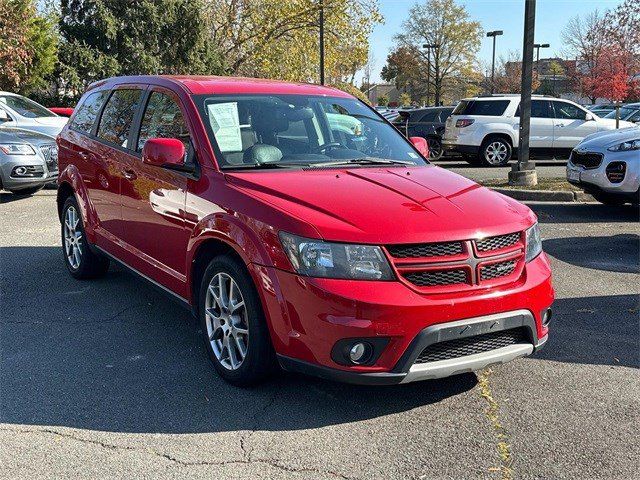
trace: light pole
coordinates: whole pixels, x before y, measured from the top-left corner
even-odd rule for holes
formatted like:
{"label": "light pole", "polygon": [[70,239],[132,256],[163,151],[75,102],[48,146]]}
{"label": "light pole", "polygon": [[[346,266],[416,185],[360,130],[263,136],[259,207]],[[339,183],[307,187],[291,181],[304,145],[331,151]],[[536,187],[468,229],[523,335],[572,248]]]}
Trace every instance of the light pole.
{"label": "light pole", "polygon": [[512,166],[512,170],[508,174],[510,185],[533,186],[537,185],[537,175],[534,162],[530,162],[529,151],[532,85],[534,36],[535,28],[535,16],[536,0],[525,0],[525,10],[523,44],[522,69],[519,136],[518,153],[518,162]]}
{"label": "light pole", "polygon": [[495,86],[494,80],[495,72],[495,64],[496,42],[496,37],[502,35],[503,35],[503,31],[495,30],[497,31],[491,31],[486,34],[487,37],[493,37],[493,51],[492,55],[491,86],[491,94],[493,94]]}
{"label": "light pole", "polygon": [[534,47],[536,50],[536,72],[538,76],[540,75],[539,70],[539,53],[541,48],[549,48],[551,45],[547,43],[543,44],[536,43],[535,42]]}
{"label": "light pole", "polygon": [[439,44],[423,44],[423,49],[427,49],[427,106],[430,106],[430,53],[432,49],[435,50],[439,48]]}

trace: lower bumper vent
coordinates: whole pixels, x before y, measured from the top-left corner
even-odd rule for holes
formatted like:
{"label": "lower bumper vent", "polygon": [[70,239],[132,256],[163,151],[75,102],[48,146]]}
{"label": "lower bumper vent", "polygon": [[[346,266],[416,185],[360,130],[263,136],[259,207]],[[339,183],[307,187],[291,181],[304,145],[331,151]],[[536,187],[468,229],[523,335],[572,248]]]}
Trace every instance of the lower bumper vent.
{"label": "lower bumper vent", "polygon": [[522,328],[517,328],[474,336],[436,343],[428,346],[422,351],[415,361],[415,363],[426,363],[457,358],[485,352],[520,343],[530,343],[527,332]]}

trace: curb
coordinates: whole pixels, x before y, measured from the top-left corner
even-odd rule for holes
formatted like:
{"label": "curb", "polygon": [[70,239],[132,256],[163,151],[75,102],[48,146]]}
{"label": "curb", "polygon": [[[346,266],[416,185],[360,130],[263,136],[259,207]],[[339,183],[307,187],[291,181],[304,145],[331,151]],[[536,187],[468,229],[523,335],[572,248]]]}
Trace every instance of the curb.
{"label": "curb", "polygon": [[501,188],[491,188],[495,191],[520,201],[562,202],[595,202],[596,200],[590,195],[581,191],[562,191],[540,190],[525,190]]}

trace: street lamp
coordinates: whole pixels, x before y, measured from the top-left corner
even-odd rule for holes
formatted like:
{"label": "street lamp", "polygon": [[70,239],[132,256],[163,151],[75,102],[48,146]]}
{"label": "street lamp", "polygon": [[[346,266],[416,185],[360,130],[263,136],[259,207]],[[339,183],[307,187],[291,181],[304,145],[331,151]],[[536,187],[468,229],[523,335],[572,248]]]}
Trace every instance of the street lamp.
{"label": "street lamp", "polygon": [[539,68],[539,56],[540,48],[549,48],[551,44],[546,43],[544,44],[534,43],[534,47],[536,50],[536,72],[538,76],[540,75]]}
{"label": "street lamp", "polygon": [[319,0],[319,60],[319,64],[320,84],[323,85],[325,84],[325,80],[324,63],[325,58],[324,45],[324,0]]}
{"label": "street lamp", "polygon": [[427,107],[430,103],[430,53],[433,48],[434,51],[441,46],[438,44],[423,44],[423,48],[427,50]]}
{"label": "street lamp", "polygon": [[493,45],[492,62],[491,85],[491,94],[495,93],[494,92],[494,87],[495,63],[496,41],[497,36],[503,35],[503,31],[491,31],[486,34],[487,37],[493,37]]}

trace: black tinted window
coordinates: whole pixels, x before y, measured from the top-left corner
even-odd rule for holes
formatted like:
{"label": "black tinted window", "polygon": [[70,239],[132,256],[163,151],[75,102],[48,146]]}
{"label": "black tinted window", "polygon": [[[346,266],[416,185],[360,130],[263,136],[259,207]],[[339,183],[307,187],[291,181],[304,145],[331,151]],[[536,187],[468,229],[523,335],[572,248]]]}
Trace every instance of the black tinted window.
{"label": "black tinted window", "polygon": [[101,118],[97,134],[100,138],[123,147],[127,148],[128,137],[133,121],[142,93],[140,89],[121,89],[114,91],[108,101]]}
{"label": "black tinted window", "polygon": [[503,114],[509,104],[509,100],[472,100],[468,101],[461,101],[454,110],[453,114],[458,115],[492,116],[499,116]]}
{"label": "black tinted window", "polygon": [[434,122],[438,121],[439,110],[435,110],[433,111],[428,111],[422,114],[418,121],[423,122]]}
{"label": "black tinted window", "polygon": [[87,96],[85,100],[76,110],[74,117],[70,123],[70,127],[77,130],[90,134],[98,114],[109,92],[107,91],[102,91],[100,92],[95,92]]}
{"label": "black tinted window", "polygon": [[[553,118],[553,115],[551,107],[550,102],[546,100],[532,100],[531,111],[531,118]],[[520,105],[519,105],[516,112],[515,116],[518,117],[520,116]]]}
{"label": "black tinted window", "polygon": [[189,137],[189,133],[181,111],[179,107],[173,99],[166,95],[158,92],[153,92],[150,96],[141,124],[140,133],[138,140],[137,150],[141,151],[146,141],[151,138],[175,138],[181,140],[184,144],[187,151],[190,144]]}
{"label": "black tinted window", "polygon": [[553,101],[555,113],[556,118],[563,119],[576,119],[585,120],[585,111],[571,104],[563,102]]}

